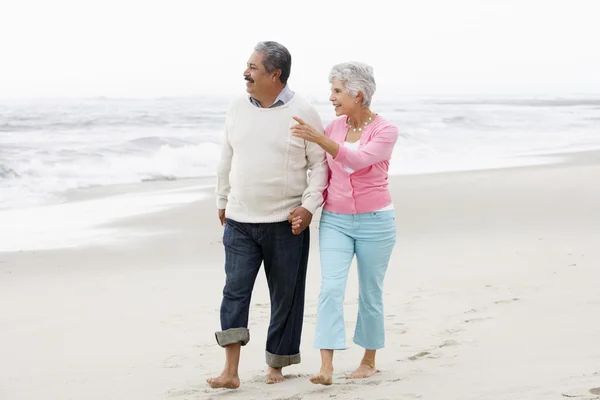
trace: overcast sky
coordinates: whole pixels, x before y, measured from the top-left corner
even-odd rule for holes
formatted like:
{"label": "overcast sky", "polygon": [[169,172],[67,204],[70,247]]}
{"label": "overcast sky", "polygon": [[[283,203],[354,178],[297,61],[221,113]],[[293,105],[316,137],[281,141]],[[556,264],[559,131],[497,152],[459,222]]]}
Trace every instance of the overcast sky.
{"label": "overcast sky", "polygon": [[256,41],[275,40],[287,46],[292,53],[293,63],[290,85],[294,91],[328,97],[327,74],[334,63],[359,59],[374,66],[380,96],[413,95],[509,95],[600,94],[600,22],[600,0],[467,0],[353,1],[347,0],[269,1],[135,0],[38,0],[0,0],[0,97],[149,96],[228,95],[245,88],[241,73]]}

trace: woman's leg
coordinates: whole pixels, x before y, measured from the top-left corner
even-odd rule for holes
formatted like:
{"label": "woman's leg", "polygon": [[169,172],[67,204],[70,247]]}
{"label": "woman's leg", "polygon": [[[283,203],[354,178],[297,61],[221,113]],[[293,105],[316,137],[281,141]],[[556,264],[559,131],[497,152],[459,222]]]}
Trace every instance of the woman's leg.
{"label": "woman's leg", "polygon": [[324,211],[321,220],[319,230],[320,234],[319,238],[322,280],[318,306],[314,347],[321,350],[322,365],[320,373],[310,379],[312,383],[331,384],[333,371],[332,361],[333,357],[333,350],[346,349],[345,330],[343,308],[347,278],[354,253],[354,240],[345,233],[352,227],[352,215],[346,215],[334,214]]}
{"label": "woman's leg", "polygon": [[393,211],[385,211],[361,215],[360,226],[360,232],[356,239],[356,249],[359,279],[359,305],[357,323],[353,342],[365,348],[365,353],[359,367],[349,378],[364,378],[370,376],[376,372],[375,363],[376,350],[384,347],[385,343],[383,293],[383,282],[391,255],[396,242],[396,233],[395,220]]}
{"label": "woman's leg", "polygon": [[332,384],[333,368],[333,358],[334,350],[324,349],[320,350],[322,365],[319,374],[313,375],[310,379],[311,382],[315,384],[330,385]]}

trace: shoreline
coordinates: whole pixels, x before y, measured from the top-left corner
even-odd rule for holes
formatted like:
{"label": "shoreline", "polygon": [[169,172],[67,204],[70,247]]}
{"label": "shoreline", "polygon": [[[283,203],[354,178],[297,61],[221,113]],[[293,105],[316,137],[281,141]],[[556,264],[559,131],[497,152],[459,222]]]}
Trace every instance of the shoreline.
{"label": "shoreline", "polygon": [[[199,188],[209,190],[214,189],[214,181],[217,176],[204,176],[200,177],[192,177],[124,183],[68,189],[56,193],[65,199],[61,202],[16,208],[0,208],[0,213],[27,208],[38,208],[69,203],[77,201],[96,199],[125,194],[148,192],[159,190],[193,190]],[[544,168],[554,166],[571,165],[594,164],[600,162],[600,149],[582,150],[570,152],[561,152],[526,155],[516,158],[531,159],[539,159],[540,163],[503,166],[484,168],[433,171],[433,172],[390,173],[390,179],[397,177],[426,176],[453,174],[466,174],[482,172],[535,168]]]}
{"label": "shoreline", "polygon": [[[139,219],[152,219],[153,214],[172,208],[179,208],[189,203],[193,204],[214,198],[214,177],[202,177],[177,180],[159,181],[111,185],[69,190],[62,193],[66,200],[60,203],[32,207],[0,210],[0,217],[6,221],[4,231],[0,226],[0,254],[5,253],[34,250],[38,251],[57,250],[82,246],[102,246],[116,243],[116,235],[123,235],[122,240],[143,240],[146,236],[160,235],[159,231],[142,233],[139,229],[119,232],[118,229],[130,226],[127,221]],[[556,169],[600,164],[600,150],[572,153],[559,153],[540,157],[550,157],[550,162],[531,165],[460,171],[451,171],[416,174],[400,174],[390,175],[390,183],[414,179],[442,179],[454,176],[482,176],[515,172]],[[72,243],[66,246],[55,233],[65,231],[65,241]],[[76,222],[66,226],[61,222],[65,219],[81,222],[79,227]],[[27,244],[30,237],[37,238],[40,244]],[[104,241],[94,242],[94,235],[99,237],[104,236]],[[9,229],[12,225],[18,228]]]}

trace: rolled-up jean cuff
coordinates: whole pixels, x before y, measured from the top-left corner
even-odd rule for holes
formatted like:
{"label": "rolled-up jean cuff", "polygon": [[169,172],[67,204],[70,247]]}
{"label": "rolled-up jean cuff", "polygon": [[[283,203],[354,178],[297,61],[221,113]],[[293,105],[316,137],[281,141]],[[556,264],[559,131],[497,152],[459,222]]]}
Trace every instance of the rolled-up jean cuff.
{"label": "rolled-up jean cuff", "polygon": [[237,343],[241,343],[242,346],[244,346],[248,343],[250,339],[249,334],[249,330],[246,328],[231,328],[224,331],[216,332],[215,335],[217,343],[222,347],[232,344]]}
{"label": "rolled-up jean cuff", "polygon": [[282,368],[291,365],[295,364],[299,364],[301,361],[300,353],[293,355],[278,355],[272,354],[266,351],[266,362],[270,367],[275,368]]}

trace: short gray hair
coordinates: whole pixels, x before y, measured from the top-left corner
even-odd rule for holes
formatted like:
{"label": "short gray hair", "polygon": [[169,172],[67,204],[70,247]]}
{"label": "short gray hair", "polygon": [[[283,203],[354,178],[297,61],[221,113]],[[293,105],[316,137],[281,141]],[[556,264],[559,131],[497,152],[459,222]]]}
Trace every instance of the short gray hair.
{"label": "short gray hair", "polygon": [[363,94],[363,106],[368,107],[370,106],[373,94],[375,93],[376,87],[374,76],[373,68],[369,65],[359,62],[345,62],[333,66],[329,75],[329,81],[331,84],[334,78],[340,81],[350,95],[355,96],[361,91]]}
{"label": "short gray hair", "polygon": [[279,43],[272,41],[264,41],[258,43],[255,47],[255,51],[263,55],[263,64],[267,72],[270,73],[278,69],[281,69],[280,81],[284,84],[286,84],[291,72],[291,55],[287,48]]}

